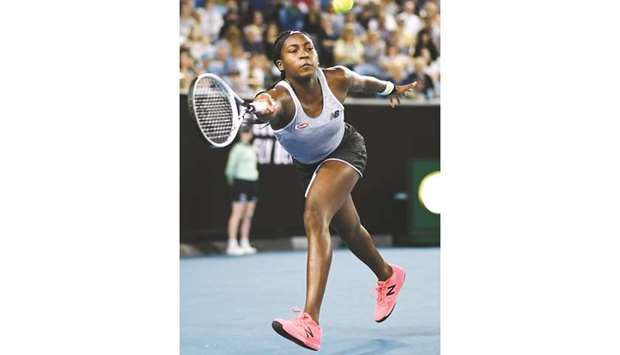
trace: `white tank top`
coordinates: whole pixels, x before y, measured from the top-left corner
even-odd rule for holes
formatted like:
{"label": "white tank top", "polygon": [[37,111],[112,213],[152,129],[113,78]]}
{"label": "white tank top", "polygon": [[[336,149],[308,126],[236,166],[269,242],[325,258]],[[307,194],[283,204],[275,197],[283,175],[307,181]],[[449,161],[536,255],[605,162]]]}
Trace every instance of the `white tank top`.
{"label": "white tank top", "polygon": [[329,87],[323,71],[319,68],[317,72],[323,98],[323,107],[321,113],[314,118],[307,115],[289,83],[283,80],[276,84],[287,89],[294,103],[295,113],[291,122],[281,129],[274,130],[274,134],[278,141],[293,158],[304,164],[311,164],[322,160],[337,148],[343,137],[345,128],[344,119],[344,107],[332,93]]}

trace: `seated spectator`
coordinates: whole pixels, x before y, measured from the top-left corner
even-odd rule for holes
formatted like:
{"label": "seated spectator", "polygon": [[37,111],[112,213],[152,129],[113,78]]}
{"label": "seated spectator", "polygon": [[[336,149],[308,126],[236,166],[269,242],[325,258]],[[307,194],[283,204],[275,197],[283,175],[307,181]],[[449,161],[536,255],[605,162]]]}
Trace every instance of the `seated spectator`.
{"label": "seated spectator", "polygon": [[385,10],[387,14],[391,15],[392,17],[396,16],[396,15],[400,9],[398,4],[393,0],[381,0],[380,3],[381,8]]}
{"label": "seated spectator", "polygon": [[407,56],[399,53],[398,48],[393,45],[387,45],[386,53],[381,60],[381,68],[385,71],[387,75],[395,84],[400,85],[405,83],[409,74],[411,65],[411,59]]}
{"label": "seated spectator", "polygon": [[203,7],[196,9],[196,11],[200,18],[200,27],[203,34],[213,39],[217,39],[219,35],[220,30],[224,23],[222,15],[216,6],[216,0],[206,0]]}
{"label": "seated spectator", "polygon": [[180,93],[187,93],[191,84],[192,80],[196,77],[196,70],[194,67],[194,61],[191,56],[189,48],[182,46],[180,48]]}
{"label": "seated spectator", "polygon": [[424,28],[418,33],[416,41],[415,50],[415,56],[421,56],[421,52],[423,48],[427,48],[431,55],[432,60],[434,61],[438,58],[440,54],[438,49],[433,41],[432,41],[430,33],[428,29]]}
{"label": "seated spectator", "polygon": [[266,58],[263,54],[259,54],[255,53],[250,56],[249,62],[249,71],[248,84],[251,91],[257,92],[265,88],[265,84],[268,73],[268,68],[270,67],[265,65]]}
{"label": "seated spectator", "polygon": [[421,57],[424,58],[425,62],[427,66],[425,73],[429,75],[433,80],[436,85],[439,80],[440,72],[439,62],[440,58],[433,62],[430,52],[427,47],[421,50]]}
{"label": "seated spectator", "polygon": [[213,57],[215,49],[212,44],[209,37],[203,35],[198,24],[196,24],[191,31],[188,39],[185,43],[190,50],[191,55],[195,59],[200,59],[203,55],[207,55],[209,57]]}
{"label": "seated spectator", "polygon": [[403,3],[403,12],[397,15],[397,20],[403,21],[404,31],[414,37],[423,27],[423,23],[421,19],[415,13],[416,8],[414,0],[408,0]]}
{"label": "seated spectator", "polygon": [[358,65],[353,69],[360,74],[365,75],[369,75],[382,78],[386,75],[381,68],[380,61],[385,51],[386,44],[380,37],[378,32],[370,30],[366,34],[364,42],[364,48],[363,59],[364,63]]}
{"label": "seated spectator", "polygon": [[198,22],[196,19],[196,16],[193,9],[193,3],[189,0],[182,0],[180,6],[180,32],[181,42],[184,42],[189,35],[191,30]]}
{"label": "seated spectator", "polygon": [[336,42],[334,46],[334,55],[336,64],[347,66],[351,69],[356,65],[362,63],[363,59],[364,47],[359,39],[355,38],[353,25],[346,25],[343,30],[341,37]]}
{"label": "seated spectator", "polygon": [[253,25],[248,25],[245,29],[245,39],[243,42],[243,47],[245,51],[251,54],[256,53],[265,54],[265,47],[262,38],[260,30],[257,26]]}
{"label": "seated spectator", "polygon": [[364,28],[361,24],[357,22],[355,15],[352,10],[351,12],[346,13],[345,18],[345,26],[349,25],[353,27],[354,31],[354,36],[358,38],[361,38],[365,35],[365,31],[366,32]]}
{"label": "seated spectator", "polygon": [[268,58],[273,58],[273,49],[277,38],[280,31],[276,23],[271,21],[267,26],[264,36],[264,43],[265,53]]}
{"label": "seated spectator", "polygon": [[333,30],[337,36],[340,36],[344,26],[344,16],[341,14],[336,13],[331,4],[327,9],[327,12],[324,12],[322,16],[327,18],[331,23],[331,26]]}
{"label": "seated spectator", "polygon": [[311,35],[318,36],[321,29],[321,17],[320,6],[318,2],[315,2],[309,9],[309,10],[305,17],[304,22],[304,31]]}
{"label": "seated spectator", "polygon": [[411,56],[413,56],[415,51],[416,37],[409,33],[404,30],[404,21],[398,20],[396,30],[389,33],[387,43],[398,47],[400,53]]}
{"label": "seated spectator", "polygon": [[296,30],[301,31],[303,27],[304,14],[294,5],[290,2],[285,2],[280,4],[279,8],[275,11],[277,11],[278,24],[282,31],[289,30]]}
{"label": "seated spectator", "polygon": [[371,19],[368,26],[369,29],[376,30],[380,32],[383,39],[387,40],[389,33],[396,30],[396,22],[393,16],[387,13],[384,8],[379,8],[378,12],[376,17]]}
{"label": "seated spectator", "polygon": [[227,32],[228,28],[233,26],[238,28],[239,23],[241,19],[237,2],[233,0],[228,0],[226,3],[226,11],[224,15],[223,14],[223,19],[224,23],[220,30],[219,37],[220,38],[224,37],[224,34]]}
{"label": "seated spectator", "polygon": [[332,27],[332,23],[328,16],[321,16],[321,29],[318,36],[319,57],[319,61],[322,65],[326,67],[330,67],[335,65],[334,51],[334,47],[338,36]]}
{"label": "seated spectator", "polygon": [[436,47],[439,48],[440,44],[440,19],[439,8],[437,4],[433,1],[426,1],[424,4],[421,17],[423,18],[425,27],[427,29],[430,36]]}
{"label": "seated spectator", "polygon": [[418,81],[414,91],[423,95],[425,99],[429,100],[434,97],[434,84],[432,78],[425,72],[427,67],[426,61],[422,56],[414,58],[414,72],[407,80],[411,82]]}
{"label": "seated spectator", "polygon": [[223,34],[221,38],[223,39],[219,41],[225,41],[227,45],[231,47],[234,46],[241,46],[243,45],[242,40],[242,34],[240,28],[235,25],[228,27]]}
{"label": "seated spectator", "polygon": [[[254,11],[252,15],[252,19],[251,23],[247,26],[246,27],[253,25],[259,29],[260,34],[261,38],[263,36],[267,26],[264,21],[263,13],[259,11]],[[244,31],[245,33],[245,28]]]}
{"label": "seated spectator", "polygon": [[243,81],[246,82],[249,76],[249,61],[247,55],[243,50],[243,47],[239,45],[233,45],[231,49],[231,55],[227,60],[225,64],[225,68],[226,74],[234,72],[238,74]]}
{"label": "seated spectator", "polygon": [[209,62],[209,66],[207,67],[206,71],[220,76],[224,75],[226,71],[226,63],[228,59],[230,51],[229,50],[229,46],[225,45],[221,40],[220,43],[216,46],[214,58]]}

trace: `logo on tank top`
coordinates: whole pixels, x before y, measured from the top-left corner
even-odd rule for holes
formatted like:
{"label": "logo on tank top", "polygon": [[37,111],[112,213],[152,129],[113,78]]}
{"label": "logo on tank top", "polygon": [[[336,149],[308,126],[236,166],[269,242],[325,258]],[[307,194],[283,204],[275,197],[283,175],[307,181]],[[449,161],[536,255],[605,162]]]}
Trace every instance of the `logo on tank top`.
{"label": "logo on tank top", "polygon": [[298,124],[294,127],[299,130],[302,129],[303,129],[309,126],[309,123],[305,122],[303,122]]}
{"label": "logo on tank top", "polygon": [[338,118],[340,114],[340,112],[341,111],[338,110],[334,111],[331,115],[330,121],[331,120]]}

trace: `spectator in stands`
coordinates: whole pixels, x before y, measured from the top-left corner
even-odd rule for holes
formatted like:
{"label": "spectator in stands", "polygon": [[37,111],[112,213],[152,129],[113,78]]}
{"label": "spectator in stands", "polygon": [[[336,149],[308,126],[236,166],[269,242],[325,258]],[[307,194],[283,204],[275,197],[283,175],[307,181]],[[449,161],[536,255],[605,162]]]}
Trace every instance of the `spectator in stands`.
{"label": "spectator in stands", "polygon": [[252,21],[250,25],[256,26],[259,29],[261,37],[263,36],[267,27],[267,26],[264,21],[264,17],[262,12],[258,11],[254,11],[252,15]]}
{"label": "spectator in stands", "polygon": [[226,11],[223,17],[224,24],[220,30],[219,38],[224,37],[224,34],[227,32],[228,28],[233,26],[236,27],[238,26],[241,19],[241,16],[240,16],[237,2],[233,0],[228,0],[226,3]]}
{"label": "spectator in stands", "polygon": [[253,24],[245,27],[245,39],[243,42],[243,47],[245,51],[251,54],[256,53],[265,54],[265,47],[263,42],[260,28]]}
{"label": "spectator in stands", "polygon": [[211,43],[209,36],[204,36],[201,31],[200,27],[197,23],[191,30],[189,37],[185,44],[190,50],[191,54],[194,59],[200,59],[205,54],[209,57],[213,57],[215,49]]}
{"label": "spectator in stands", "polygon": [[191,0],[182,0],[180,6],[180,36],[182,42],[186,40],[189,35],[191,30],[198,22],[196,18],[195,14],[193,10],[193,4]]}
{"label": "spectator in stands", "polygon": [[197,73],[194,67],[194,61],[192,57],[189,49],[185,46],[181,46],[180,49],[180,93],[188,93],[190,85],[192,81],[195,77]]}
{"label": "spectator in stands", "polygon": [[279,4],[276,11],[278,24],[281,30],[302,30],[303,28],[304,14],[300,11],[298,7],[293,4],[291,0],[285,0]]}
{"label": "spectator in stands", "polygon": [[334,30],[331,22],[328,16],[324,15],[321,18],[321,29],[318,36],[319,50],[319,62],[325,67],[330,67],[335,65],[334,51],[334,47],[338,36]]}
{"label": "spectator in stands", "polygon": [[353,27],[354,31],[354,36],[358,38],[362,38],[365,34],[365,30],[363,26],[358,22],[357,22],[355,14],[351,11],[345,14],[345,26],[349,25]]}
{"label": "spectator in stands", "polygon": [[224,41],[226,45],[227,45],[232,48],[232,46],[241,46],[243,45],[242,40],[242,34],[240,28],[235,25],[227,27],[227,28],[223,34],[222,38],[224,38],[220,41]]}
{"label": "spectator in stands", "polygon": [[277,24],[274,22],[270,22],[267,26],[264,37],[264,41],[265,53],[268,58],[272,57],[274,45],[280,31]]}
{"label": "spectator in stands", "polygon": [[215,53],[215,57],[209,63],[207,70],[209,72],[217,75],[222,76],[226,73],[226,66],[230,51],[229,46],[225,45],[221,40],[220,43],[216,46]]}
{"label": "spectator in stands", "polygon": [[410,71],[411,61],[410,57],[399,53],[397,46],[392,45],[388,45],[386,51],[386,55],[382,58],[381,63],[382,68],[395,84],[400,85],[401,83],[408,82],[407,77]]}
{"label": "spectator in stands", "polygon": [[263,54],[259,54],[255,53],[250,56],[249,62],[249,75],[248,82],[250,90],[256,92],[264,89],[266,80],[268,74],[265,63],[266,58]]}
{"label": "spectator in stands", "polygon": [[381,7],[385,10],[387,14],[391,15],[392,17],[396,16],[396,15],[400,9],[399,5],[394,2],[396,1],[392,0],[381,0]]}
{"label": "spectator in stands", "polygon": [[421,56],[421,51],[423,48],[427,48],[431,55],[433,62],[438,58],[440,54],[438,49],[435,44],[431,39],[431,35],[428,28],[424,28],[418,32],[415,48],[415,56]]}
{"label": "spectator in stands", "polygon": [[[251,142],[253,137],[252,133],[251,126],[242,126],[239,131],[239,142],[234,145],[229,154],[225,170],[225,175],[228,183],[231,187],[232,197],[232,201],[231,212],[228,223],[228,242],[225,254],[237,256],[247,254],[256,254],[256,249],[251,246],[249,240],[251,225],[258,197],[257,194],[257,183],[259,174],[257,167],[257,155],[256,150]],[[237,239],[240,224],[240,240]]]}
{"label": "spectator in stands", "polygon": [[369,30],[366,35],[363,43],[364,47],[363,58],[364,63],[357,65],[354,69],[354,71],[362,75],[369,75],[384,79],[385,74],[381,68],[380,61],[385,51],[386,44],[380,37],[378,31]]}
{"label": "spectator in stands", "polygon": [[310,6],[309,10],[305,17],[304,22],[304,28],[303,30],[309,34],[318,38],[318,34],[320,33],[321,27],[321,17],[320,6],[318,2],[316,2],[311,6]]}
{"label": "spectator in stands", "polygon": [[366,29],[364,30],[369,30],[369,24],[373,17],[375,17],[375,7],[374,3],[367,3],[365,4],[364,4],[360,13],[358,16],[358,22]]}
{"label": "spectator in stands", "polygon": [[404,21],[398,19],[396,30],[391,32],[388,37],[388,44],[394,45],[398,47],[400,53],[412,56],[415,51],[416,37],[404,30]]}
{"label": "spectator in stands", "polygon": [[403,12],[397,15],[397,20],[403,21],[404,28],[404,32],[414,36],[423,28],[423,23],[421,19],[415,14],[415,2],[412,0],[408,0],[403,3]]}
{"label": "spectator in stands", "polygon": [[414,72],[407,80],[417,81],[418,83],[416,87],[415,86],[415,91],[423,95],[425,99],[429,100],[433,98],[434,94],[434,86],[432,78],[425,72],[427,67],[426,61],[422,56],[414,58]]}
{"label": "spectator in stands", "polygon": [[216,0],[206,0],[203,7],[196,9],[196,11],[200,17],[200,27],[204,35],[210,38],[214,39],[218,38],[221,29],[224,23],[222,15],[216,7]]}
{"label": "spectator in stands", "polygon": [[346,25],[343,30],[340,39],[337,40],[334,46],[334,56],[337,64],[346,66],[350,69],[353,69],[355,65],[361,64],[363,61],[364,48],[360,40],[354,36],[354,27],[350,25]]}
{"label": "spectator in stands", "polygon": [[436,47],[440,47],[440,19],[439,8],[437,4],[433,1],[428,0],[424,4],[424,8],[422,12],[422,18],[424,19],[424,23],[425,27],[429,33],[432,40]]}
{"label": "spectator in stands", "polygon": [[[239,45],[233,45],[231,49],[231,54],[226,63],[225,69],[227,73],[238,73],[240,79],[247,84],[247,82],[249,75],[249,62],[248,58],[246,54],[243,50],[243,47]],[[246,85],[242,85],[243,89],[245,89],[241,91],[246,91],[248,90]]]}
{"label": "spectator in stands", "polygon": [[427,47],[421,50],[421,57],[424,58],[425,62],[427,66],[425,73],[429,75],[432,79],[436,86],[438,82],[440,74],[439,63],[440,58],[433,62],[430,52]]}
{"label": "spectator in stands", "polygon": [[396,22],[393,16],[385,11],[383,8],[379,8],[376,17],[371,19],[367,28],[371,29],[376,30],[380,32],[383,39],[387,40],[390,32],[396,30]]}
{"label": "spectator in stands", "polygon": [[327,9],[327,12],[324,12],[323,15],[325,17],[331,22],[331,26],[333,30],[337,36],[340,36],[344,26],[344,16],[341,14],[336,13],[331,4]]}

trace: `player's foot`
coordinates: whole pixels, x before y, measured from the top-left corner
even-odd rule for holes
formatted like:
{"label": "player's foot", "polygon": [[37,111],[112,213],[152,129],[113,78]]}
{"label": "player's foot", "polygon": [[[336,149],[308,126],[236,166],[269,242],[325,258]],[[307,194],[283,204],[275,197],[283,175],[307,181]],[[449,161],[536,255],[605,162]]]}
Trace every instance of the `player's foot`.
{"label": "player's foot", "polygon": [[320,348],[320,343],[322,335],[322,331],[319,325],[313,320],[309,314],[299,309],[293,309],[301,314],[296,318],[291,320],[275,319],[272,323],[273,329],[280,335],[292,341],[301,346],[311,350],[318,351]]}
{"label": "player's foot", "polygon": [[229,241],[227,248],[225,252],[227,255],[234,256],[239,256],[244,254],[244,252],[242,248],[235,242],[236,243],[230,243]]}
{"label": "player's foot", "polygon": [[376,294],[375,322],[382,322],[390,316],[396,304],[396,300],[405,279],[405,270],[397,265],[389,264],[392,267],[393,273],[386,281],[377,281]]}
{"label": "player's foot", "polygon": [[244,241],[242,240],[240,244],[240,247],[244,254],[255,254],[257,253],[257,249],[253,247],[249,244],[249,241]]}

